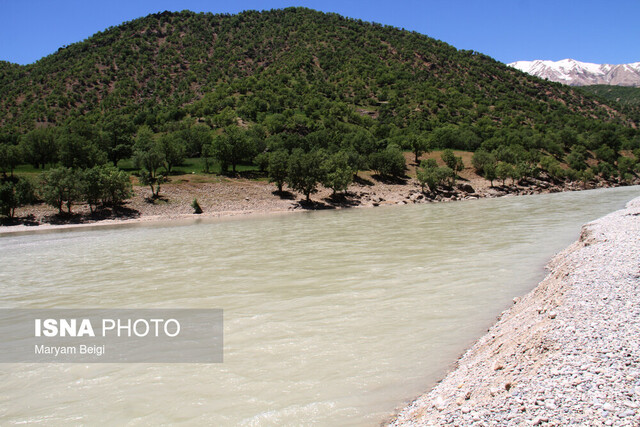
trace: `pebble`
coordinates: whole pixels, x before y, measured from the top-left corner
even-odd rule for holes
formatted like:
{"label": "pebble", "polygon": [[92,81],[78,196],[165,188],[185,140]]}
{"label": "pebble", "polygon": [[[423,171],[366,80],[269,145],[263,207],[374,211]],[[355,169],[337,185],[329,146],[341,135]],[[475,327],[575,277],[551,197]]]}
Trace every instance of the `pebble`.
{"label": "pebble", "polygon": [[[531,425],[601,425],[640,426],[640,197],[627,204],[627,208],[608,215],[584,226],[581,235],[581,240],[559,254],[550,263],[550,274],[530,294],[514,300],[514,304],[501,317],[497,324],[459,360],[457,367],[429,393],[424,395],[402,410],[390,424],[394,426],[449,425],[493,425],[508,426]],[[473,390],[473,399],[465,401],[460,393],[459,384]]]}

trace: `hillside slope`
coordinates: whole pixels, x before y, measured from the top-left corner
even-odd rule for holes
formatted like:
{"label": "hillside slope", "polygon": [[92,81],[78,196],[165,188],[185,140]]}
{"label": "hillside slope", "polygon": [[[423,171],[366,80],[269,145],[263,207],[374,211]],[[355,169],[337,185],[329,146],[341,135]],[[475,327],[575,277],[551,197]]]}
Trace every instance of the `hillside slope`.
{"label": "hillside slope", "polygon": [[[98,123],[104,115],[126,115],[138,124],[177,120],[187,114],[198,117],[237,117],[242,121],[266,124],[277,114],[294,114],[294,123],[284,130],[304,133],[321,124],[326,127],[337,120],[370,128],[375,125],[430,130],[445,124],[474,124],[502,126],[550,126],[561,128],[567,124],[586,120],[609,121],[629,125],[629,117],[583,93],[529,76],[477,52],[463,51],[420,34],[300,8],[263,12],[248,11],[237,15],[198,14],[189,12],[155,14],[108,29],[27,66],[0,63],[0,124],[7,131],[23,132],[38,126],[62,123],[70,117],[82,115],[90,122]],[[282,130],[282,126],[274,125],[271,130]]]}

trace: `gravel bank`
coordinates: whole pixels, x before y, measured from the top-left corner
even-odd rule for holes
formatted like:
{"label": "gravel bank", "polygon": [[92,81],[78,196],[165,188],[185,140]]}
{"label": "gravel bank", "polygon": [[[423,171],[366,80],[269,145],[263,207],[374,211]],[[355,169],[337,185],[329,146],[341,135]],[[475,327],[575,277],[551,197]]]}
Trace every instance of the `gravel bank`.
{"label": "gravel bank", "polygon": [[549,265],[550,273],[533,291],[521,299],[516,299],[513,306],[502,314],[500,320],[459,360],[455,369],[430,391],[402,410],[391,422],[392,426],[409,425],[592,425],[639,426],[640,420],[640,197],[627,204],[626,209],[615,212],[584,226],[580,240],[555,257]]}

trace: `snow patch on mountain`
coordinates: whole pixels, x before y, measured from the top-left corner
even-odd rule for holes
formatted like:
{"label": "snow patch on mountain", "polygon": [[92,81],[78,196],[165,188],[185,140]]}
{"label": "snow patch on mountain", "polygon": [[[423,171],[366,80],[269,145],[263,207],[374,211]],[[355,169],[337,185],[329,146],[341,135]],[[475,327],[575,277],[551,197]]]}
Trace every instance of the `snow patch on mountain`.
{"label": "snow patch on mountain", "polygon": [[559,61],[536,60],[534,61],[518,61],[507,65],[532,75],[553,81],[575,86],[591,85],[596,84],[603,84],[640,87],[640,62],[625,64],[614,65],[610,64],[598,64],[582,62],[571,59],[566,59]]}

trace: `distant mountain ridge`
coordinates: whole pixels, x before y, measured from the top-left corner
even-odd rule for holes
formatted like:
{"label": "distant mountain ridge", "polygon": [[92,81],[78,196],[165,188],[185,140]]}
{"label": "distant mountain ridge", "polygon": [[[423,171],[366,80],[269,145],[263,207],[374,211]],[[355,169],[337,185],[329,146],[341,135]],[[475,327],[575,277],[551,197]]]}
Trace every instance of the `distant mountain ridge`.
{"label": "distant mountain ridge", "polygon": [[608,85],[627,86],[640,87],[640,62],[614,65],[610,64],[598,64],[581,62],[571,59],[565,59],[560,61],[548,61],[544,60],[524,61],[519,61],[508,64],[510,66],[532,75],[552,81],[574,86],[597,85],[603,84]]}

